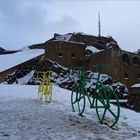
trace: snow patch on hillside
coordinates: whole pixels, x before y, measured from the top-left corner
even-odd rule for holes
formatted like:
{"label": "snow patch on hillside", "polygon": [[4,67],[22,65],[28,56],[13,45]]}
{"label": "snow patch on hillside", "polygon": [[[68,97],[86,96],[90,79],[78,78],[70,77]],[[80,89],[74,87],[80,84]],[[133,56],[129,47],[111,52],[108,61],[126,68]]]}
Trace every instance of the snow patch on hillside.
{"label": "snow patch on hillside", "polygon": [[19,78],[17,81],[12,84],[15,84],[26,85],[29,80],[30,80],[33,75],[35,71],[36,70],[32,70],[32,71],[22,78]]}
{"label": "snow patch on hillside", "polygon": [[26,50],[19,52],[11,54],[5,55],[0,55],[0,72],[1,72],[8,69],[13,67],[24,62],[34,58],[44,53],[44,49],[34,49],[30,50]]}
{"label": "snow patch on hillside", "polygon": [[23,47],[19,50],[25,51],[26,50],[30,50],[29,46],[24,46],[26,47]]}

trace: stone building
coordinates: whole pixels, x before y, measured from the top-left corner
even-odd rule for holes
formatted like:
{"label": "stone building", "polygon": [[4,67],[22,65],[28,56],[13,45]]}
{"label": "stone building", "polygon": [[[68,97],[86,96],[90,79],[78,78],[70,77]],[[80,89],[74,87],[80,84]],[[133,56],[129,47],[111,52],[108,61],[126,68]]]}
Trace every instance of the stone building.
{"label": "stone building", "polygon": [[80,59],[84,57],[85,57],[86,52],[85,51],[86,45],[83,43],[68,41],[61,41],[58,40],[54,41],[50,41],[46,43],[45,55],[45,59],[50,59],[50,60],[58,62],[60,64],[65,67],[75,66],[79,66],[80,64]]}
{"label": "stone building", "polygon": [[103,51],[101,51],[95,54],[90,55],[89,57],[85,57],[85,59],[83,59],[83,66],[84,64],[85,68],[92,69],[93,64],[106,64],[109,66],[105,68],[104,69],[103,73],[104,72],[109,75],[113,78],[113,81],[119,81],[124,84],[129,88],[134,84],[140,82],[140,55],[133,53],[122,50],[118,47],[114,47],[106,49]]}
{"label": "stone building", "polygon": [[[93,65],[96,64],[106,64],[109,66],[105,68],[103,72],[111,76],[114,82],[115,81],[119,81],[126,85],[128,89],[134,84],[140,82],[140,55],[137,53],[128,52],[121,49],[120,48],[115,40],[111,37],[101,37],[103,36],[98,37],[81,33],[69,33],[64,35],[54,34],[54,37],[46,42],[44,45],[45,51],[45,59],[49,59],[57,62],[62,65],[66,67],[82,66],[87,70],[93,70]],[[92,51],[89,47],[95,50],[95,49],[99,51]]]}

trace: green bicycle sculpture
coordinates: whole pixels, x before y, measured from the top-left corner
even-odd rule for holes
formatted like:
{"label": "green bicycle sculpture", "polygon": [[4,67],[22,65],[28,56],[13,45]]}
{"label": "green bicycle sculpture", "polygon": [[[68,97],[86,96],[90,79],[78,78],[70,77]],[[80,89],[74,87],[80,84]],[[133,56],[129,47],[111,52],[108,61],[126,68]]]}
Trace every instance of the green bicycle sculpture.
{"label": "green bicycle sculpture", "polygon": [[[69,71],[69,75],[74,74],[78,75],[79,79],[78,80],[74,86],[72,90],[71,99],[72,108],[74,112],[77,111],[78,111],[79,115],[83,116],[82,115],[85,109],[87,99],[86,101],[86,97],[87,98],[90,105],[90,108],[94,108],[96,109],[96,113],[100,123],[103,124],[105,124],[112,128],[115,126],[119,119],[120,113],[120,107],[118,98],[115,92],[112,87],[103,85],[100,80],[100,74],[101,76],[100,69],[97,75],[97,77],[89,77],[84,75],[84,71],[82,68],[78,68],[74,67],[76,68],[70,68]],[[96,80],[96,83],[95,88],[92,92],[88,93],[86,87],[85,88],[85,83],[92,80],[92,79]],[[105,67],[105,65],[94,65],[94,67],[99,67],[97,68],[102,69],[102,67]],[[74,77],[76,76],[71,76],[69,77],[73,79],[71,80],[75,80]],[[112,105],[112,102],[116,103],[114,104],[116,105]]]}

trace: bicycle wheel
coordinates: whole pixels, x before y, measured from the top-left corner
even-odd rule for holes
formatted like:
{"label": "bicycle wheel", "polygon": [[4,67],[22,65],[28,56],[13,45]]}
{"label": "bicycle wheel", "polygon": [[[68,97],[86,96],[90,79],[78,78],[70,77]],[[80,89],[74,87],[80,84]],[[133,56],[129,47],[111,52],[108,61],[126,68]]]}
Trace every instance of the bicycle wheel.
{"label": "bicycle wheel", "polygon": [[86,100],[85,102],[85,94],[83,90],[77,86],[72,90],[71,98],[71,102],[73,111],[75,112],[75,111],[79,113],[80,116],[81,114],[81,117],[83,112],[84,112]]}
{"label": "bicycle wheel", "polygon": [[[96,103],[95,101],[96,109],[97,116],[101,124],[105,124],[109,126],[109,127],[113,127],[118,122],[120,114],[120,107],[117,95],[116,94],[111,88],[107,87],[102,87],[97,94]],[[111,104],[114,103],[115,105]]]}

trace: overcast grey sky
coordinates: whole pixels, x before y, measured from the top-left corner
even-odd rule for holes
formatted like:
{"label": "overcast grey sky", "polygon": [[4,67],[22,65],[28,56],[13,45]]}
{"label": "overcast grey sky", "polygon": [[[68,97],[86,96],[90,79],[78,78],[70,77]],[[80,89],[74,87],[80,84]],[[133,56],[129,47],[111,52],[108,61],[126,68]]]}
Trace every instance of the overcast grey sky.
{"label": "overcast grey sky", "polygon": [[112,36],[118,43],[121,48],[128,51],[135,51],[140,49],[140,37],[139,39],[140,33],[140,1],[138,0],[78,0],[0,0],[0,46],[6,49],[16,49],[36,43],[44,42],[52,37],[54,33],[58,33],[63,34],[70,32],[83,32],[94,35],[98,35],[98,12],[100,12],[101,18],[101,34],[104,36]]}

